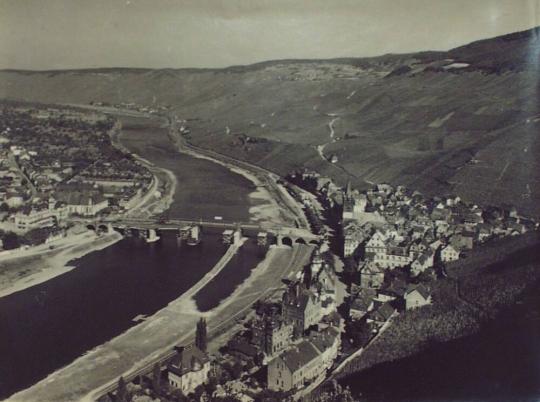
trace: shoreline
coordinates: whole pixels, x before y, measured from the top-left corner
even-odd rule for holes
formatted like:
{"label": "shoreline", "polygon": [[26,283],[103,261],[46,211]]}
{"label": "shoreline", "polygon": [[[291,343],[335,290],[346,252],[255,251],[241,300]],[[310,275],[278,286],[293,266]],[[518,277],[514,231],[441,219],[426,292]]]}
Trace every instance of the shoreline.
{"label": "shoreline", "polygon": [[[129,211],[124,216],[130,216],[136,213],[143,214],[146,212],[151,215],[162,213],[169,209],[171,205],[174,201],[174,197],[178,183],[178,180],[172,171],[156,165],[145,158],[130,150],[122,141],[121,128],[120,131],[111,137],[113,143],[124,152],[131,155],[151,172],[153,176],[153,182],[151,187],[146,194],[142,196],[141,200]],[[158,190],[162,184],[166,189],[166,193],[162,194],[158,199],[155,195]],[[163,182],[160,179],[159,174],[163,174],[166,178]],[[153,207],[153,211],[149,209]]]}
{"label": "shoreline", "polygon": [[256,205],[251,205],[248,210],[250,216],[250,220],[261,224],[262,226],[276,224],[285,224],[282,215],[282,210],[274,199],[261,181],[255,174],[247,170],[210,156],[198,153],[188,148],[184,148],[177,146],[177,151],[199,159],[208,160],[224,167],[232,172],[245,178],[252,183],[255,187],[253,191],[249,193],[248,197],[251,201],[260,200]]}
{"label": "shoreline", "polygon": [[[76,268],[76,265],[67,265],[70,261],[81,258],[86,255],[103,249],[118,242],[122,237],[120,234],[115,232],[98,238],[94,233],[88,232],[84,233],[70,236],[58,242],[64,242],[58,245],[58,243],[46,244],[47,248],[41,248],[37,250],[29,249],[27,254],[9,256],[5,259],[1,259],[0,262],[6,261],[7,264],[20,264],[25,266],[25,269],[33,269],[33,272],[19,278],[5,286],[0,285],[0,298],[22,291],[29,288],[46,282],[56,277],[64,274]],[[19,268],[13,268],[12,271],[18,271],[19,277],[21,272]],[[24,259],[34,259],[26,265]],[[52,250],[48,248],[51,245],[58,247]]]}
{"label": "shoreline", "polygon": [[[196,292],[196,285],[147,319],[106,342],[86,352],[69,364],[55,371],[31,386],[8,397],[9,401],[63,401],[80,400],[91,401],[115,385],[120,374],[127,378],[132,373],[146,370],[147,366],[171,354],[173,346],[190,341],[193,336],[198,319],[202,316],[208,317],[209,331],[214,331],[229,324],[263,294],[280,285],[280,278],[276,279],[275,274],[270,268],[276,261],[283,262],[281,270],[286,271],[302,265],[304,259],[309,258],[311,251],[310,246],[297,246],[293,249],[286,247],[273,249],[265,260],[261,261],[253,271],[251,275],[217,306],[208,312],[200,313],[192,297]],[[268,288],[268,275],[275,279],[273,285]],[[212,278],[207,274],[198,283]],[[94,382],[88,381],[94,377]],[[254,292],[253,287],[259,288]],[[265,292],[259,290],[264,288]]]}
{"label": "shoreline", "polygon": [[[85,400],[111,384],[114,386],[121,366],[126,362],[131,365],[124,373],[132,372],[146,362],[162,357],[164,353],[170,353],[173,346],[187,339],[193,335],[196,322],[200,316],[211,317],[214,323],[209,323],[209,330],[216,330],[244,312],[253,302],[281,285],[281,276],[270,270],[274,261],[281,260],[280,269],[284,273],[297,268],[299,263],[311,255],[311,246],[295,246],[294,259],[281,258],[289,254],[288,248],[277,248],[269,253],[251,272],[249,276],[215,307],[207,312],[199,312],[193,297],[202,288],[217,274],[216,267],[223,269],[226,263],[219,267],[220,263],[225,256],[195,285],[143,322],[127,329],[126,331],[86,352],[67,365],[53,372],[33,385],[10,396],[8,400],[73,400],[73,395],[78,395],[77,399],[84,395]],[[282,208],[255,174],[232,164],[189,150],[184,150],[178,147],[176,151],[196,158],[205,159],[223,166],[232,172],[243,176],[254,184],[256,189],[248,195],[250,200],[264,200],[265,202],[250,206],[249,211],[250,217],[262,225],[276,222],[285,223],[282,219]],[[146,202],[137,206],[143,211],[159,205],[166,198],[164,210],[168,208],[173,201],[177,183],[177,179],[172,172],[157,166],[131,151],[121,143],[120,132],[115,138],[119,146],[126,149],[153,173],[157,181],[159,173],[169,178],[167,195],[145,206],[152,196],[151,191],[144,196]],[[60,384],[55,395],[52,383]],[[96,379],[88,387],[88,377]],[[80,253],[79,258],[91,251],[86,250]],[[39,398],[32,398],[31,393],[39,394]],[[250,291],[252,287],[258,287],[257,292]],[[153,339],[158,345],[151,345]],[[69,395],[64,392],[67,387]],[[248,304],[246,298],[251,300]]]}

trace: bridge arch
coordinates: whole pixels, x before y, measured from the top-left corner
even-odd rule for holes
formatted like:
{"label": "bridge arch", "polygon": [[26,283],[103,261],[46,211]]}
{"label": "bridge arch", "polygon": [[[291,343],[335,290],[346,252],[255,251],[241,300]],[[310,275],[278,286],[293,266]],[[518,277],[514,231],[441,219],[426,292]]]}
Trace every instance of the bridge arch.
{"label": "bridge arch", "polygon": [[282,236],[281,242],[284,246],[285,245],[292,247],[293,245],[293,241],[291,237],[285,236],[283,238]]}
{"label": "bridge arch", "polygon": [[306,245],[306,241],[301,237],[299,237],[295,240],[295,244],[302,244]]}
{"label": "bridge arch", "polygon": [[92,231],[96,231],[97,229],[95,224],[87,224],[86,227],[87,229]]}

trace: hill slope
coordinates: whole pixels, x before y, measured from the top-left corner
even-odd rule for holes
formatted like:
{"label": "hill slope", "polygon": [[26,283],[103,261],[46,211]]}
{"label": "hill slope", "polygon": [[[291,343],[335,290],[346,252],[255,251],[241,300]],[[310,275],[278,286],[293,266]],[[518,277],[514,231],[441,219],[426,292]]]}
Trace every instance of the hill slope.
{"label": "hill slope", "polygon": [[[540,216],[540,144],[537,136],[540,129],[539,86],[540,82],[540,28],[477,42],[446,52],[429,52],[405,55],[387,55],[375,58],[314,61],[276,61],[218,70],[174,70],[112,69],[37,72],[0,71],[0,98],[21,99],[47,103],[132,102],[143,105],[158,104],[170,105],[178,116],[188,120],[193,143],[257,163],[283,174],[303,166],[315,169],[344,183],[349,179],[359,186],[382,181],[408,185],[430,194],[456,193],[467,199],[484,204],[513,203],[524,212]],[[333,154],[338,158],[335,165],[327,161]]]}

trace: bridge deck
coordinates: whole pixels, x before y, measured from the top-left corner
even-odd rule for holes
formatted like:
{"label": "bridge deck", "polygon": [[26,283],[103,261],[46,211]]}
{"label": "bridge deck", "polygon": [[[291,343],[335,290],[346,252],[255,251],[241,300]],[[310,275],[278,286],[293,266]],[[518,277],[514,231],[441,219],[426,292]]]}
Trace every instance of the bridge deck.
{"label": "bridge deck", "polygon": [[321,238],[305,229],[291,227],[275,226],[267,226],[249,222],[212,221],[172,219],[164,221],[159,221],[147,219],[127,219],[125,220],[114,220],[97,222],[96,225],[111,225],[117,228],[155,229],[160,230],[176,230],[182,227],[190,225],[200,225],[205,227],[229,229],[239,227],[245,230],[250,230],[268,232],[278,235],[284,236],[301,237],[305,239],[317,239]]}

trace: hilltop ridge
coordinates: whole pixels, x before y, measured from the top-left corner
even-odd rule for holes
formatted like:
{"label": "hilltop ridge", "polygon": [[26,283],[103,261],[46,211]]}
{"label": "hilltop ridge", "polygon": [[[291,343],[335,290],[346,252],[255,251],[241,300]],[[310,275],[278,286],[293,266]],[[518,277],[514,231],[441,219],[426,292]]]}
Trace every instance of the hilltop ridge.
{"label": "hilltop ridge", "polygon": [[458,194],[473,202],[515,205],[525,213],[540,215],[540,172],[538,135],[540,122],[539,94],[540,32],[538,28],[479,41],[444,52],[425,52],[364,58],[343,58],[331,60],[279,60],[222,69],[135,69],[113,68],[57,71],[0,71],[0,98],[50,103],[86,104],[99,101],[113,104],[128,102],[146,106],[156,104],[169,106],[174,114],[185,120],[190,132],[188,140],[194,144],[258,164],[281,174],[305,167],[319,171],[343,184],[348,180],[361,187],[373,182],[387,182],[414,187],[428,194]]}

